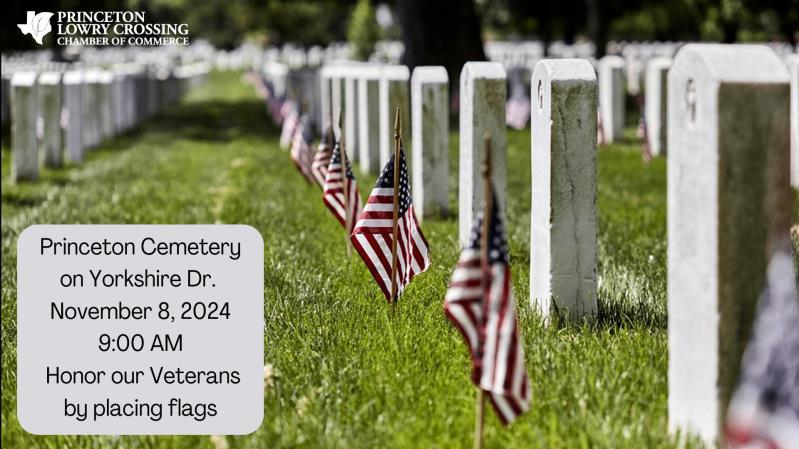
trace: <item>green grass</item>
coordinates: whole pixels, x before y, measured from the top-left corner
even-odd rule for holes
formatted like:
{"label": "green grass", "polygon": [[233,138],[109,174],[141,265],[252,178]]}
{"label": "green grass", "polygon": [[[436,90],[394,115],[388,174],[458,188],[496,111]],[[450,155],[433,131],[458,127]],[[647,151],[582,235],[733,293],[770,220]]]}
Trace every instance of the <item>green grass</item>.
{"label": "green grass", "polygon": [[[432,266],[406,290],[395,316],[390,316],[384,299],[358,257],[346,258],[343,232],[322,204],[318,188],[307,185],[295,172],[251,87],[242,85],[237,74],[213,74],[208,85],[192,92],[183,102],[143,125],[136,133],[106,143],[81,166],[45,172],[40,183],[17,185],[9,184],[9,152],[4,143],[2,157],[2,446],[8,448],[46,447],[51,448],[213,448],[210,437],[34,437],[21,429],[16,417],[16,237],[25,227],[37,223],[246,223],[260,230],[265,240],[265,362],[275,370],[265,394],[263,425],[251,436],[225,437],[230,448],[451,448],[470,447],[474,422],[475,390],[469,380],[469,362],[465,346],[442,312],[443,295],[458,253],[457,218],[426,219],[422,226],[431,244]],[[486,414],[485,448],[676,448],[675,440],[667,434],[666,233],[665,159],[643,165],[636,142],[599,150],[599,320],[593,325],[544,326],[530,309],[528,292],[530,181],[529,131],[508,131],[508,227],[515,288],[533,396],[532,409],[509,428],[502,428],[492,411]],[[457,187],[457,134],[452,134],[451,205],[455,206]],[[359,175],[361,194],[367,195],[376,178]]]}

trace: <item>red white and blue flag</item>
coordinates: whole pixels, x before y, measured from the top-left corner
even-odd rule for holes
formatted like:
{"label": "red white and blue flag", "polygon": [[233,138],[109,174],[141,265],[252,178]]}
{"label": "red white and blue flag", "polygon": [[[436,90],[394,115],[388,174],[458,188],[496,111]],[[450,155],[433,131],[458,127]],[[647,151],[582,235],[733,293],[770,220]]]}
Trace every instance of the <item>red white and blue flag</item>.
{"label": "red white and blue flag", "polygon": [[315,179],[311,171],[311,167],[313,160],[313,154],[310,145],[310,118],[305,114],[300,120],[299,124],[293,135],[290,153],[292,161],[297,169],[305,178],[310,183],[315,183]]}
{"label": "red white and blue flag", "polygon": [[[362,258],[388,301],[392,301],[391,281],[392,263],[393,220],[394,202],[394,164],[395,158],[392,154],[376,183],[358,220],[351,236],[353,246]],[[414,211],[404,151],[401,146],[400,151],[398,190],[397,262],[395,282],[398,297],[414,276],[426,270],[430,266],[429,245],[423,234]]]}
{"label": "red white and blue flag", "polygon": [[486,393],[503,424],[508,424],[530,408],[531,395],[512,292],[507,243],[503,224],[496,207],[492,209],[489,230],[487,260],[483,261],[481,247],[483,228],[483,212],[478,213],[474,223],[468,245],[463,249],[445,296],[444,304],[445,314],[460,332],[468,345],[472,363],[472,382]]}
{"label": "red white and blue flag", "polygon": [[345,165],[343,160],[340,146],[337,141],[330,153],[330,162],[326,172],[326,176],[323,187],[323,202],[343,227],[347,228],[347,235],[351,233],[361,211],[361,199],[353,173],[348,158]]}
{"label": "red white and blue flag", "polygon": [[766,285],[760,297],[751,338],[744,352],[738,386],[732,397],[728,411],[726,431],[727,442],[734,448],[799,449],[799,303],[790,240],[786,237],[778,246],[768,267]]}
{"label": "red white and blue flag", "polygon": [[328,127],[323,135],[314,158],[311,169],[313,175],[320,187],[324,188],[325,181],[327,177],[328,169],[331,160],[332,146],[331,144],[334,140],[332,128]]}
{"label": "red white and blue flag", "polygon": [[523,94],[516,95],[509,99],[506,105],[506,125],[516,129],[524,129],[528,122],[531,112],[531,103],[529,98]]}
{"label": "red white and blue flag", "polygon": [[[300,124],[300,115],[296,108],[293,108],[288,111],[286,116],[283,121],[279,143],[280,149],[288,149],[292,143],[295,134]],[[291,104],[288,101],[287,104]]]}

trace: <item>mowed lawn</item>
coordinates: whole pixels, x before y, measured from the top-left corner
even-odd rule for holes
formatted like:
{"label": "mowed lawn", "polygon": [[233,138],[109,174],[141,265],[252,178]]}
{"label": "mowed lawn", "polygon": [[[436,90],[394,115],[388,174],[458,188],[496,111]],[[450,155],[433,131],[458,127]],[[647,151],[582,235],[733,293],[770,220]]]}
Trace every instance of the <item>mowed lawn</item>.
{"label": "mowed lawn", "polygon": [[[207,84],[133,133],[105,143],[81,166],[45,172],[40,183],[11,185],[8,138],[2,144],[2,446],[8,448],[168,448],[211,448],[226,442],[228,448],[471,448],[474,422],[475,397],[466,346],[442,313],[443,296],[458,254],[457,215],[424,220],[422,227],[431,245],[432,268],[412,281],[393,316],[359,256],[346,257],[344,233],[321,202],[319,189],[304,182],[277,143],[278,130],[270,124],[260,101],[237,73],[214,73]],[[261,231],[265,242],[265,364],[273,369],[266,386],[263,425],[253,434],[240,437],[107,437],[31,436],[21,429],[16,417],[16,239],[23,228],[36,223],[244,223]],[[599,320],[591,325],[543,325],[529,306],[530,130],[508,134],[508,226],[513,278],[533,395],[532,409],[506,429],[487,408],[485,448],[676,448],[676,442],[667,432],[666,227],[666,165],[663,157],[647,165],[642,163],[636,140],[599,150]],[[457,133],[451,134],[451,206],[457,202]],[[376,178],[356,172],[362,196],[367,196]]]}

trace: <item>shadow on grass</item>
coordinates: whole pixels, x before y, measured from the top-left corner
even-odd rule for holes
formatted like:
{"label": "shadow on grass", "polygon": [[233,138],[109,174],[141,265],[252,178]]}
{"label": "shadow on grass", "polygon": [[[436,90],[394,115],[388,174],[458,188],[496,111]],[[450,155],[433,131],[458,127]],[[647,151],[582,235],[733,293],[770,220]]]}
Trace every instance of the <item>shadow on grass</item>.
{"label": "shadow on grass", "polygon": [[639,302],[631,302],[625,303],[618,301],[609,301],[605,298],[600,297],[598,300],[598,306],[597,319],[595,325],[599,328],[637,328],[658,329],[663,330],[667,329],[667,315],[653,310],[650,304]]}
{"label": "shadow on grass", "polygon": [[162,116],[153,120],[146,125],[143,130],[157,133],[174,134],[176,130],[180,130],[180,137],[189,140],[197,140],[213,142],[227,142],[246,137],[257,137],[266,138],[275,134],[278,129],[271,121],[267,115],[263,102],[257,99],[232,102],[221,100],[210,100],[181,104],[176,107],[168,109]]}

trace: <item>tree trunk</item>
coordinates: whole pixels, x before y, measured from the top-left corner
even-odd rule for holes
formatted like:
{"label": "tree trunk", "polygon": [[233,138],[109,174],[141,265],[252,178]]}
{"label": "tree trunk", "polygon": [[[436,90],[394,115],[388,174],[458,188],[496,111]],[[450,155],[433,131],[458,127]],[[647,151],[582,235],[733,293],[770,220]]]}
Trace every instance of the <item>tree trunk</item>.
{"label": "tree trunk", "polygon": [[462,65],[468,61],[481,61],[486,59],[482,41],[480,20],[473,1],[451,0],[398,0],[397,5],[398,14],[403,36],[404,50],[403,62],[411,68],[422,65],[444,65],[448,72],[451,87],[457,87]]}

